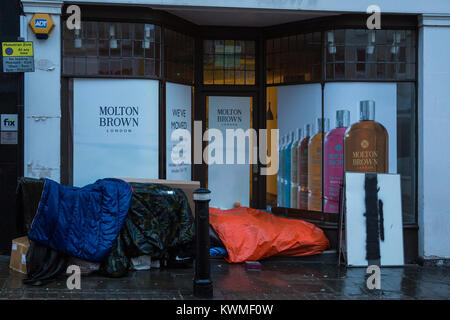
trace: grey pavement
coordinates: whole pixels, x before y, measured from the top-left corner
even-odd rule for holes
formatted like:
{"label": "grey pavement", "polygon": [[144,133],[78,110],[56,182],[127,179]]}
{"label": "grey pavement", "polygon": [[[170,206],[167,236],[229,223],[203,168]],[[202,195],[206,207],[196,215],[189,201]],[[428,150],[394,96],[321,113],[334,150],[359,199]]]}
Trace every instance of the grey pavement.
{"label": "grey pavement", "polygon": [[[450,300],[450,268],[445,267],[409,265],[402,268],[381,268],[381,290],[369,290],[366,285],[367,274],[365,268],[345,268],[330,264],[304,261],[300,259],[274,259],[262,260],[262,271],[246,271],[243,264],[229,264],[223,259],[211,259],[211,272],[214,289],[214,299],[229,300],[375,300],[403,299],[408,300],[420,299],[429,300]],[[82,276],[81,281],[81,289],[68,290],[66,285],[67,275],[62,275],[54,282],[45,286],[37,287],[22,284],[24,275],[9,269],[9,256],[0,256],[0,299],[34,299],[57,300],[77,299],[86,300],[144,300],[148,299],[169,300],[188,300],[195,299],[192,293],[194,269],[154,269],[147,271],[131,271],[125,278],[108,278],[98,275]]]}

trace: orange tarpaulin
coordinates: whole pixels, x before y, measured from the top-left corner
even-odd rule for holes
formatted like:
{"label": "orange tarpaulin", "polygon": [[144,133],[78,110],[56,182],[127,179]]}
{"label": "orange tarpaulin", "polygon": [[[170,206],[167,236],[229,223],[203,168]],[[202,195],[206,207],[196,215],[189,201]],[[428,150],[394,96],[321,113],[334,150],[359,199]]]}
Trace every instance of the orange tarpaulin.
{"label": "orange tarpaulin", "polygon": [[228,262],[237,263],[248,261],[254,261],[273,256],[302,256],[318,254],[329,248],[329,242],[321,229],[310,223],[301,220],[282,218],[263,211],[246,207],[242,207],[226,210],[210,207],[210,223],[228,251],[228,256],[226,259]]}

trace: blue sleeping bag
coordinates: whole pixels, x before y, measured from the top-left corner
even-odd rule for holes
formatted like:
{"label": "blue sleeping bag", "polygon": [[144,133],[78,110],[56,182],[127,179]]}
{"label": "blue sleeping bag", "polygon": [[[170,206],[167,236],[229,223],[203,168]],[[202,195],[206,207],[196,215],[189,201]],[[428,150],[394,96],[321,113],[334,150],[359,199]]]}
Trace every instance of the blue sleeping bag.
{"label": "blue sleeping bag", "polygon": [[109,178],[98,180],[94,183],[81,188],[61,185],[54,181],[46,179],[37,212],[34,218],[29,235],[30,239],[44,245],[77,258],[89,261],[100,262],[106,257],[114,244],[129,210],[132,193],[130,185],[122,180]]}

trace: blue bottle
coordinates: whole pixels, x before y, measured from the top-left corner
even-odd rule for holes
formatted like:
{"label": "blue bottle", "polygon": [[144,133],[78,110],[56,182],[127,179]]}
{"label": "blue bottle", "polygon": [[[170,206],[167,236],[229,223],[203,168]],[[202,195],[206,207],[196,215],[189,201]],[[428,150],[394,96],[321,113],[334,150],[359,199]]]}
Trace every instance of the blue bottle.
{"label": "blue bottle", "polygon": [[284,185],[283,200],[284,198],[283,206],[289,208],[291,203],[290,199],[291,195],[291,149],[294,138],[294,132],[291,132],[287,137],[287,141],[286,146],[284,150],[284,167],[283,171],[284,175]]}
{"label": "blue bottle", "polygon": [[284,141],[284,137],[280,137],[279,142],[279,155],[278,153],[279,159],[279,166],[277,174],[277,207],[281,207],[283,203],[283,155]]}

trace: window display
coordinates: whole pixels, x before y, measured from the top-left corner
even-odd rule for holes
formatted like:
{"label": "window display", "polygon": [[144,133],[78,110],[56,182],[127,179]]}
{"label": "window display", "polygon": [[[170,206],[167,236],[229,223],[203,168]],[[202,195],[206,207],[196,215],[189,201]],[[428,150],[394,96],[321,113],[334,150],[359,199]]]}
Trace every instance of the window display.
{"label": "window display", "polygon": [[292,131],[291,133],[287,135],[287,143],[284,150],[284,160],[283,158],[284,164],[284,184],[283,193],[284,203],[286,207],[291,207],[291,196],[290,198],[291,192],[291,154],[293,142],[294,134]]}
{"label": "window display", "polygon": [[346,133],[345,138],[345,171],[362,172],[370,172],[387,173],[389,162],[389,151],[388,147],[389,141],[388,133],[381,123],[375,122],[375,101],[361,101],[360,106],[360,121],[352,125]]}
{"label": "window display", "polygon": [[304,128],[304,136],[297,150],[298,158],[298,165],[299,167],[297,172],[298,176],[299,185],[297,193],[297,201],[299,209],[308,210],[308,147],[310,139],[311,131],[311,124],[306,124]]}
{"label": "window display", "polygon": [[[321,106],[321,90],[313,85],[281,86],[277,88],[277,105],[271,104],[277,112],[278,127],[283,137],[279,156],[280,168],[277,205],[282,207],[334,214],[339,212],[340,191],[345,171],[390,173],[400,173],[402,177],[402,196],[404,202],[411,200],[411,165],[402,159],[412,159],[413,155],[409,152],[411,144],[409,140],[398,146],[397,132],[404,132],[402,136],[411,131],[411,123],[405,120],[413,110],[406,102],[414,100],[403,97],[411,91],[409,86],[395,83],[344,82],[325,83],[323,90],[324,103],[323,112]],[[404,215],[408,216],[409,221],[413,220],[409,201],[405,207]],[[303,127],[301,139],[297,135],[294,140],[291,133],[297,132]],[[397,149],[402,150],[402,158],[397,159]],[[296,157],[292,154],[296,148]],[[331,122],[333,126],[330,131]]]}
{"label": "window display", "polygon": [[297,196],[298,182],[298,152],[297,152],[302,139],[302,129],[298,127],[291,149],[291,192],[290,197],[291,201],[290,208],[298,208]]}
{"label": "window display", "polygon": [[325,138],[324,147],[325,152],[324,157],[324,212],[337,213],[339,212],[339,195],[341,186],[343,182],[344,154],[344,139],[345,133],[350,122],[350,110],[337,110],[336,115],[335,128],[328,133]]}
{"label": "window display", "polygon": [[329,130],[329,119],[325,118],[317,118],[315,122],[315,134],[311,138],[308,147],[308,210],[313,211],[322,211],[322,140],[324,136]]}

